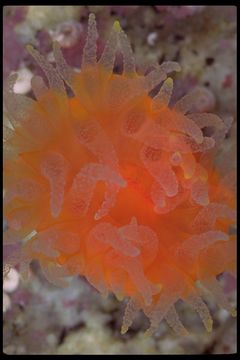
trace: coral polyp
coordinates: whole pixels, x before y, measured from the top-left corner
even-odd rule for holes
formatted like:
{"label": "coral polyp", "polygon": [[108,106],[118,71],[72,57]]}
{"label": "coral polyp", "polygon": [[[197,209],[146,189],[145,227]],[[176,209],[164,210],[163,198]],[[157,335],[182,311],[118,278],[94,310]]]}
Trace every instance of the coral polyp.
{"label": "coral polyp", "polygon": [[[8,223],[5,239],[7,243],[22,241],[18,260],[25,266],[33,259],[38,260],[48,280],[60,286],[67,286],[66,277],[81,274],[102,294],[114,293],[119,299],[129,298],[123,321],[122,333],[126,332],[141,308],[150,320],[149,334],[156,331],[163,318],[179,335],[187,333],[174,307],[179,298],[192,306],[199,314],[207,330],[211,331],[212,319],[199,284],[212,292],[218,304],[235,315],[235,311],[228,302],[216,277],[225,271],[235,274],[235,254],[236,240],[234,235],[229,235],[229,229],[235,222],[235,195],[234,172],[225,174],[213,164],[217,146],[223,141],[230,126],[216,115],[208,113],[192,113],[191,108],[202,97],[201,88],[197,89],[170,106],[174,80],[168,74],[181,70],[178,63],[169,61],[154,67],[144,75],[136,71],[134,55],[127,37],[119,23],[115,22],[101,56],[97,59],[97,31],[95,17],[92,13],[89,18],[87,39],[84,48],[81,68],[79,72],[69,67],[63,57],[58,42],[53,44],[56,67],[47,62],[43,56],[30,45],[28,49],[47,76],[49,86],[38,76],[32,78],[32,88],[35,99],[14,93],[15,74],[10,76],[5,91],[5,103],[10,123],[5,129],[4,186],[5,190],[4,215]],[[113,73],[116,51],[121,51],[123,59],[123,70],[121,74]],[[73,95],[68,97],[65,85],[71,89]],[[151,97],[152,89],[157,95]]]}

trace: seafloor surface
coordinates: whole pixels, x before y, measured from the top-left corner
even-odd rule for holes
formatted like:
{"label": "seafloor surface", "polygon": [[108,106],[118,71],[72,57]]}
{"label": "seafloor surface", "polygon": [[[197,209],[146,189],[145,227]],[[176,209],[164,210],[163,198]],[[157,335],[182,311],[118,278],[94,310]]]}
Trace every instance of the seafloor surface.
{"label": "seafloor surface", "polygon": [[[233,116],[234,124],[223,144],[222,151],[226,151],[235,140],[236,89],[236,8],[232,6],[117,6],[37,6],[25,7],[4,7],[4,79],[13,71],[19,72],[19,79],[15,87],[16,92],[31,95],[30,82],[32,75],[40,71],[25,49],[26,43],[32,43],[52,61],[52,40],[59,40],[68,63],[76,68],[80,66],[82,48],[86,34],[88,13],[92,12],[96,13],[100,35],[99,50],[103,45],[114,20],[118,19],[131,40],[139,70],[149,65],[167,60],[179,61],[183,71],[175,77],[174,99],[177,99],[197,85],[205,86],[206,98],[198,110],[215,112],[223,118]],[[218,308],[209,296],[208,303],[214,322],[212,334],[206,333],[198,316],[182,303],[177,304],[180,315],[191,334],[181,338],[173,334],[166,324],[162,323],[157,334],[147,338],[143,335],[147,325],[147,319],[140,313],[128,333],[120,336],[120,330],[124,304],[119,302],[113,297],[103,298],[82,278],[73,278],[68,288],[59,289],[47,282],[41,273],[38,264],[33,262],[31,266],[29,280],[23,280],[16,269],[11,271],[4,283],[4,320],[3,324],[4,344],[4,352],[9,354],[171,354],[232,353],[236,351],[236,320],[225,311]],[[236,298],[235,283],[232,277],[222,274],[221,281],[230,300],[234,305]],[[114,70],[119,71],[118,59]],[[235,162],[234,156],[230,158],[229,163]]]}

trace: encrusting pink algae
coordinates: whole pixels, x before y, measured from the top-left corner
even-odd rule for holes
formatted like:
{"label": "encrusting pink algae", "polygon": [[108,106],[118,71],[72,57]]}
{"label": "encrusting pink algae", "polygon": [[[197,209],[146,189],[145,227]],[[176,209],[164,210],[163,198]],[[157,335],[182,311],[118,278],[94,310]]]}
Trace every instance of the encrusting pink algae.
{"label": "encrusting pink algae", "polygon": [[[47,279],[59,286],[67,286],[65,277],[81,274],[102,294],[114,293],[119,300],[128,298],[122,325],[122,333],[126,332],[140,308],[150,320],[149,335],[157,330],[163,318],[176,333],[183,335],[188,333],[178,316],[174,304],[180,299],[192,306],[198,313],[208,332],[212,327],[212,319],[207,306],[203,300],[203,288],[210,290],[220,306],[236,316],[236,312],[230,305],[216,277],[225,271],[235,275],[236,259],[236,240],[234,235],[229,235],[229,229],[235,222],[235,171],[225,174],[213,164],[216,150],[224,138],[231,125],[224,122],[216,115],[208,113],[192,113],[191,109],[201,96],[201,89],[196,89],[169,107],[174,84],[168,73],[181,70],[178,63],[169,61],[157,66],[143,76],[136,72],[134,56],[128,39],[118,21],[114,24],[100,59],[96,55],[96,43],[98,36],[94,14],[90,14],[87,37],[80,71],[75,71],[67,65],[57,42],[53,44],[56,68],[48,62],[30,45],[28,50],[48,77],[48,87],[38,75],[32,78],[32,86],[35,99],[14,93],[13,88],[17,78],[16,74],[9,76],[5,91],[5,104],[11,125],[5,127],[4,142],[4,215],[9,226],[4,234],[6,243],[13,243],[23,239],[18,259],[22,266],[27,266],[32,259],[37,259]],[[118,75],[113,72],[116,51],[121,51],[123,59],[123,73]],[[160,91],[153,97],[148,94],[161,83]],[[71,88],[73,96],[68,98],[65,85]]]}

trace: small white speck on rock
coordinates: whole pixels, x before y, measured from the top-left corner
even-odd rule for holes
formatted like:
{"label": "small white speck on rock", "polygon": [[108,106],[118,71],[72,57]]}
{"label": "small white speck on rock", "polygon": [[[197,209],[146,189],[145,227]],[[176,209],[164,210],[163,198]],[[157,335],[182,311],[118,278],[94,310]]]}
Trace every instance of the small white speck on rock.
{"label": "small white speck on rock", "polygon": [[18,72],[17,70],[18,76],[17,80],[14,86],[14,92],[18,94],[27,94],[31,89],[31,80],[33,76],[32,72],[29,69],[25,68],[21,68]]}
{"label": "small white speck on rock", "polygon": [[218,313],[218,316],[221,322],[222,322],[226,321],[229,317],[230,316],[228,311],[227,311],[224,309],[220,309]]}
{"label": "small white speck on rock", "polygon": [[158,34],[155,32],[151,32],[147,37],[147,42],[150,46],[154,46],[156,43],[157,37],[158,39]]}

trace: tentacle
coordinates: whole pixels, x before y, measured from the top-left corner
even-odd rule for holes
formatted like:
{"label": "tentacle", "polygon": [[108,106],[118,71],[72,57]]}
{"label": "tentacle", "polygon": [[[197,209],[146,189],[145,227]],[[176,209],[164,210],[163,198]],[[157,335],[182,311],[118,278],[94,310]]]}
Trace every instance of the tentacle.
{"label": "tentacle", "polygon": [[109,183],[106,190],[104,198],[104,200],[101,206],[95,214],[94,218],[95,220],[99,220],[103,217],[109,213],[109,211],[114,205],[116,201],[116,198],[120,188],[118,185]]}
{"label": "tentacle", "polygon": [[37,100],[40,100],[44,94],[48,91],[48,87],[45,84],[43,80],[40,76],[33,76],[33,78],[31,80],[31,86],[34,94]]}
{"label": "tentacle", "polygon": [[174,106],[174,108],[175,110],[184,114],[185,114],[190,111],[193,105],[198,102],[201,97],[204,96],[205,98],[205,92],[201,87],[197,87],[184,96],[179,100],[178,100]]}
{"label": "tentacle", "polygon": [[100,162],[106,164],[116,170],[118,166],[118,161],[116,153],[112,143],[105,133],[100,125],[97,121],[93,120],[89,120],[88,122],[83,124],[79,122],[75,122],[73,126],[76,136],[79,142],[85,146],[98,158]]}
{"label": "tentacle", "polygon": [[182,258],[185,263],[190,259],[192,260],[196,258],[199,252],[218,241],[228,241],[229,237],[228,235],[221,231],[208,231],[207,232],[192,236],[188,238],[176,249],[176,253],[178,257]]}
{"label": "tentacle", "polygon": [[194,310],[198,313],[207,331],[210,332],[212,331],[212,327],[213,321],[210,313],[207,306],[206,305],[201,298],[201,297],[196,294],[191,294],[186,298],[184,299],[188,304],[192,306]]}
{"label": "tentacle", "polygon": [[232,209],[227,206],[228,205],[217,203],[211,203],[208,205],[200,210],[193,222],[193,228],[198,230],[199,231],[213,230],[217,218],[228,218],[234,221],[236,218],[236,212]]}
{"label": "tentacle", "polygon": [[55,41],[54,43],[53,41],[53,49],[54,57],[56,62],[57,70],[60,75],[66,83],[70,86],[71,86],[73,77],[74,76],[74,72],[71,67],[69,67],[64,58],[61,51],[59,43]]}
{"label": "tentacle", "polygon": [[215,114],[203,113],[194,113],[187,116],[191,119],[202,129],[206,127],[214,127],[215,131],[214,132],[211,136],[215,141],[216,144],[219,144],[224,138],[227,131],[227,128],[223,121],[216,115]]}
{"label": "tentacle", "polygon": [[50,88],[51,88],[65,96],[66,96],[66,92],[65,89],[64,84],[58,73],[54,67],[35,49],[30,45],[28,45],[27,48],[28,52],[32,55],[39,65],[46,75],[48,79]]}
{"label": "tentacle", "polygon": [[121,30],[121,29],[120,25],[118,21],[115,21],[108,40],[98,63],[99,65],[103,66],[103,68],[111,74],[112,73],[115,59],[116,51],[118,46],[119,38],[119,34]]}
{"label": "tentacle", "polygon": [[135,60],[133,52],[128,38],[124,31],[121,29],[119,36],[120,47],[123,55],[123,74],[126,76],[133,76],[135,73]]}
{"label": "tentacle", "polygon": [[147,330],[145,334],[147,335],[151,335],[158,330],[159,326],[161,322],[165,317],[178,298],[178,296],[174,294],[168,294],[165,292],[160,293],[160,298],[158,302],[154,307],[155,308],[148,313],[147,311],[146,314],[149,317],[150,321],[150,326]]}
{"label": "tentacle", "polygon": [[40,265],[43,272],[47,280],[54,285],[58,287],[66,288],[68,286],[68,282],[64,279],[66,276],[66,272],[64,268],[48,261],[40,261]]}
{"label": "tentacle", "polygon": [[191,189],[191,196],[194,202],[198,204],[203,206],[207,206],[209,203],[208,189],[208,185],[207,181],[200,179],[198,179],[192,184]]}
{"label": "tentacle", "polygon": [[168,106],[171,99],[172,94],[173,90],[173,81],[169,76],[164,82],[160,89],[158,93],[153,99],[152,106],[153,106],[153,110],[160,110],[164,105],[167,106]]}
{"label": "tentacle", "polygon": [[205,288],[206,288],[212,293],[216,300],[219,306],[221,307],[232,314],[232,316],[236,316],[236,310],[232,307],[228,301],[226,296],[224,292],[219,283],[215,277],[211,277],[213,278],[209,278],[202,280],[201,281],[201,282]]}
{"label": "tentacle", "polygon": [[186,329],[183,325],[179,318],[179,317],[174,305],[172,305],[169,309],[166,315],[165,314],[165,319],[170,327],[175,331],[175,333],[181,336],[185,336],[189,335],[188,331]]}
{"label": "tentacle", "polygon": [[7,80],[4,91],[4,101],[9,118],[10,122],[14,129],[19,128],[25,123],[29,116],[29,113],[35,103],[35,101],[31,99],[30,98],[20,94],[15,94],[13,89],[15,84],[18,77],[18,74],[14,73],[14,74],[10,75],[8,79]]}
{"label": "tentacle", "polygon": [[50,205],[52,216],[57,219],[61,211],[62,206],[64,199],[64,190],[65,186],[68,167],[67,163],[64,157],[59,153],[50,153],[43,161],[41,165],[41,169],[42,173],[49,181],[51,189],[51,194]]}
{"label": "tentacle", "polygon": [[168,162],[163,159],[162,159],[155,161],[151,161],[151,158],[147,152],[149,147],[144,146],[141,151],[140,156],[144,164],[147,169],[157,182],[161,185],[165,192],[167,196],[171,197],[176,195],[178,191],[178,182],[175,174]]}
{"label": "tentacle", "polygon": [[98,38],[98,32],[97,32],[95,16],[92,12],[89,16],[88,25],[88,32],[86,42],[83,50],[83,54],[81,68],[83,70],[87,67],[96,65],[97,59],[96,52],[97,54],[97,47],[96,42]]}
{"label": "tentacle", "polygon": [[139,255],[140,253],[139,249],[130,242],[123,238],[114,226],[109,223],[106,223],[102,222],[95,226],[93,230],[91,231],[89,236],[94,238],[106,244],[108,244],[114,249],[124,255],[130,257],[135,257]]}
{"label": "tentacle", "polygon": [[[97,181],[104,181],[107,183],[115,184],[121,187],[125,187],[125,182],[121,176],[106,165],[91,163],[82,168],[80,172],[75,176],[69,195],[71,200],[72,205],[77,212],[82,214],[82,215],[86,213],[90,204],[95,186]],[[112,203],[108,203],[108,211],[109,209],[109,205],[114,206],[113,201],[110,202]]]}
{"label": "tentacle", "polygon": [[133,321],[137,314],[140,309],[140,307],[137,301],[131,298],[128,302],[126,306],[123,318],[123,321],[121,329],[121,334],[125,334],[128,330],[131,325],[132,325]]}

